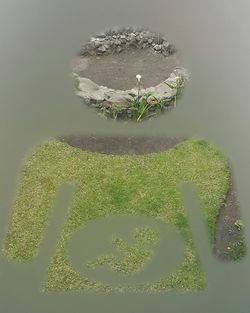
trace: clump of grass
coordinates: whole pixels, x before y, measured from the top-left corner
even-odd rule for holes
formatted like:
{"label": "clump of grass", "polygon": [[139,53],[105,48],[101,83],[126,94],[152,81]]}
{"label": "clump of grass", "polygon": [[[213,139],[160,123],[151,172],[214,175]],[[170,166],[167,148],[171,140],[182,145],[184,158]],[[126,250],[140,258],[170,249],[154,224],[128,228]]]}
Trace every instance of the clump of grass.
{"label": "clump of grass", "polygon": [[111,118],[115,120],[116,120],[120,117],[123,117],[124,113],[124,111],[127,109],[118,104],[113,103],[112,105],[108,106],[101,106],[99,110],[100,110],[100,115],[105,117],[107,118]]}
{"label": "clump of grass", "polygon": [[244,240],[245,239],[242,239],[228,246],[228,253],[229,255],[231,260],[235,261],[239,261],[243,259],[245,257],[246,253],[246,244]]}
{"label": "clump of grass", "polygon": [[133,235],[134,242],[131,244],[126,243],[122,238],[116,237],[112,237],[112,243],[115,248],[122,254],[122,260],[118,262],[113,255],[102,255],[97,258],[93,260],[88,262],[87,265],[89,268],[94,269],[101,266],[108,265],[112,271],[125,275],[133,274],[142,270],[147,262],[152,258],[153,252],[151,249],[151,245],[155,243],[159,239],[157,233],[153,231],[147,227],[142,228],[137,228]]}
{"label": "clump of grass", "polygon": [[234,222],[234,224],[238,231],[241,231],[243,228],[243,224],[242,220],[238,219]]}

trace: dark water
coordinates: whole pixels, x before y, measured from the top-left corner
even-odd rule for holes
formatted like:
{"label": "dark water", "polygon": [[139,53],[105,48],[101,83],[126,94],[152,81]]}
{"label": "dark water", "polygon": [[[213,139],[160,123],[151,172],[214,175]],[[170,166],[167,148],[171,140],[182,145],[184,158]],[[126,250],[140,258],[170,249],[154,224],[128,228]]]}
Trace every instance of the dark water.
{"label": "dark water", "polygon": [[[250,204],[249,182],[250,174],[249,161],[250,157],[249,140],[250,127],[249,86],[249,59],[250,45],[249,38],[250,26],[248,13],[250,8],[250,2],[241,0],[235,2],[211,0],[207,1],[125,0],[58,1],[15,0],[1,1],[0,20],[1,77],[0,92],[0,206],[0,237],[3,239],[22,158],[32,146],[44,139],[63,133],[104,134],[120,135],[125,134],[135,135],[144,134],[185,136],[198,135],[217,145],[229,157],[238,189],[242,215],[245,225],[246,239],[250,240]],[[100,119],[95,113],[83,107],[74,96],[69,76],[71,59],[81,43],[100,30],[116,25],[137,25],[166,34],[179,48],[191,74],[191,81],[185,95],[176,110],[169,115],[139,125],[121,124]],[[1,255],[0,272],[0,304],[1,312],[49,313],[108,312],[160,312],[248,312],[250,283],[249,257],[239,264],[220,264],[210,255],[198,210],[188,192],[186,196],[187,205],[190,209],[190,222],[206,276],[208,287],[204,292],[183,294],[172,293],[149,295],[138,294],[121,295],[113,294],[108,296],[91,294],[44,294],[40,292],[40,280],[52,251],[47,246],[37,262],[26,264],[8,263]],[[59,201],[63,208],[68,197],[64,192]],[[49,233],[53,238],[56,227]]]}

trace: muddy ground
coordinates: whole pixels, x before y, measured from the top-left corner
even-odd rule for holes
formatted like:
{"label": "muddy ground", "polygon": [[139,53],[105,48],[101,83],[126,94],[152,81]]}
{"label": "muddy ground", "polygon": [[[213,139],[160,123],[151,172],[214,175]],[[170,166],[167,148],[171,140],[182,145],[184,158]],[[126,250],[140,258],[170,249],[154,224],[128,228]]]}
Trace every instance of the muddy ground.
{"label": "muddy ground", "polygon": [[126,90],[136,87],[136,80],[135,76],[139,73],[142,77],[142,84],[143,88],[146,88],[157,85],[167,79],[176,67],[180,67],[181,65],[178,55],[176,53],[165,58],[162,54],[156,54],[149,47],[148,49],[135,49],[125,50],[119,54],[115,54],[99,56],[77,57],[73,63],[73,72],[77,73],[80,77],[85,77],[90,79],[99,85],[105,86],[113,89]]}

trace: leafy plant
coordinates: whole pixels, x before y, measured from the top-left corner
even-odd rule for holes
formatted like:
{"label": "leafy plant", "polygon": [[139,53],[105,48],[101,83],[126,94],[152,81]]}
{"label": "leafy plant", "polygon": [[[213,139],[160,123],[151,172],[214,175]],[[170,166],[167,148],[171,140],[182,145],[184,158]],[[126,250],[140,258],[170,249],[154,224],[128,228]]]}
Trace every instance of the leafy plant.
{"label": "leafy plant", "polygon": [[101,115],[102,115],[107,118],[112,118],[116,120],[123,112],[126,109],[118,105],[114,104],[110,105],[112,106],[106,107],[100,107]]}
{"label": "leafy plant", "polygon": [[243,222],[239,219],[237,219],[234,223],[235,226],[239,231],[242,230],[243,226]]}
{"label": "leafy plant", "polygon": [[182,73],[178,72],[176,76],[176,78],[174,82],[165,82],[170,88],[175,90],[176,92],[174,98],[174,106],[176,107],[177,102],[177,98],[181,96],[183,89],[185,85],[186,79],[185,75]]}
{"label": "leafy plant", "polygon": [[154,97],[152,92],[141,93],[141,75],[137,74],[136,77],[137,81],[138,89],[137,93],[129,93],[130,98],[126,99],[129,105],[130,111],[131,109],[132,119],[136,120],[137,122],[147,117],[148,118],[153,115],[155,115],[157,111],[161,111],[164,107],[168,105],[169,103],[170,102],[165,99],[158,99]]}
{"label": "leafy plant", "polygon": [[152,97],[152,92],[147,92],[149,93],[141,94],[143,95],[139,94],[129,93],[130,98],[127,99],[132,115],[132,119],[136,119],[138,122],[149,109],[149,108],[153,105],[148,102],[148,99],[151,95]]}

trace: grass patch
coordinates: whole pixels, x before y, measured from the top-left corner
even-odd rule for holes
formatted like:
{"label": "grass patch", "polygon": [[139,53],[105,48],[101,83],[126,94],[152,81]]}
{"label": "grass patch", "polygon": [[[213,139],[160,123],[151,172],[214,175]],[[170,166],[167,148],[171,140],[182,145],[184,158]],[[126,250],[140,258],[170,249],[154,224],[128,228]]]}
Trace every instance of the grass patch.
{"label": "grass patch", "polygon": [[87,266],[92,269],[94,269],[101,266],[108,265],[112,271],[123,274],[124,275],[133,274],[142,270],[143,270],[145,263],[150,260],[154,252],[150,249],[153,244],[159,239],[156,233],[151,229],[147,227],[142,228],[138,228],[134,231],[133,235],[134,243],[130,244],[126,243],[122,238],[116,237],[112,237],[112,244],[123,256],[121,261],[117,261],[113,255],[102,255],[95,259],[87,263]]}
{"label": "grass patch", "polygon": [[[28,261],[37,255],[44,231],[49,219],[49,212],[52,207],[57,187],[63,182],[70,182],[75,185],[76,189],[64,227],[58,240],[58,245],[49,265],[43,289],[52,291],[87,290],[108,292],[132,290],[137,291],[158,291],[169,290],[184,291],[204,289],[205,285],[203,273],[193,245],[191,233],[185,217],[183,205],[177,188],[180,182],[190,182],[195,185],[199,196],[211,243],[213,243],[216,216],[229,187],[229,172],[225,159],[214,147],[196,139],[189,139],[173,148],[163,152],[140,155],[105,155],[81,150],[55,140],[48,141],[36,147],[24,162],[21,175],[16,199],[13,207],[12,216],[4,247],[4,253],[8,258],[23,261]],[[82,277],[73,269],[68,258],[66,246],[71,236],[77,228],[99,217],[104,217],[115,214],[125,214],[144,215],[153,217],[165,223],[170,223],[176,227],[185,243],[184,259],[177,271],[154,282],[127,288],[114,287],[91,281],[86,277]],[[138,261],[149,257],[148,253],[141,258],[140,254],[143,244],[138,250],[138,240],[150,241],[156,235],[145,232],[134,234],[135,243],[132,247]],[[138,270],[142,263],[136,262],[131,269],[126,262],[119,270],[127,272]],[[128,247],[117,237],[113,243],[122,249],[126,255],[131,247]]]}

